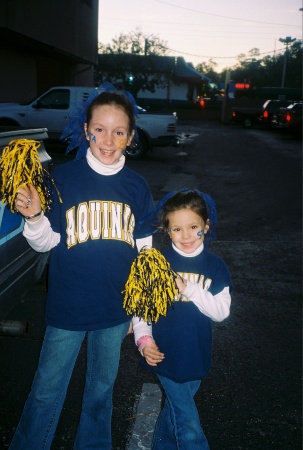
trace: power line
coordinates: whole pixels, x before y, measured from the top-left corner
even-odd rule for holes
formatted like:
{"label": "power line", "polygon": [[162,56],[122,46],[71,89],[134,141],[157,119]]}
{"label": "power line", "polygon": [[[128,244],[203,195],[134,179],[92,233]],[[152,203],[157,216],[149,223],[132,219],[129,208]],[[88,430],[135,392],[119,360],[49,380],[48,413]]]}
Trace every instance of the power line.
{"label": "power line", "polygon": [[[155,20],[147,19],[149,20],[140,19],[140,23],[155,24],[159,25],[162,24],[166,26],[167,28],[167,25],[172,25],[176,26],[179,30],[179,25],[185,26],[189,25],[189,24],[182,22],[172,22]],[[114,17],[109,17],[103,16],[103,20],[106,21],[121,22],[125,25],[125,19],[121,19]],[[208,28],[210,27],[219,28],[223,27],[221,25],[211,24],[203,24],[203,28]],[[138,22],[137,19],[129,19],[127,24],[132,23],[136,26]],[[202,28],[201,27],[201,23],[195,23],[191,22],[190,25],[191,29],[194,26]],[[247,25],[235,25],[236,28],[247,28]],[[258,25],[251,25],[250,29],[251,28],[256,28],[260,29]],[[271,23],[271,25],[278,27],[282,24]],[[103,27],[104,27],[108,26],[110,29],[111,27],[109,24],[103,23]],[[282,25],[282,26],[286,26],[289,27],[290,25]],[[298,27],[295,25],[291,25],[296,27]],[[241,19],[236,19],[239,20],[243,20]],[[267,24],[269,23],[263,22]]]}
{"label": "power line", "polygon": [[[239,56],[210,56],[193,54],[176,50],[172,49],[166,47],[166,48],[168,51],[189,56],[202,58],[217,59],[235,59]],[[262,55],[265,55],[273,53],[283,52],[284,50],[285,49],[281,49],[277,50],[271,51],[259,53],[259,54],[255,56],[258,57]]]}
{"label": "power line", "polygon": [[197,13],[223,18],[233,20],[237,20],[241,21],[259,23],[271,25],[289,26],[293,26],[298,27],[300,26],[295,25],[276,23],[266,22],[253,20],[249,19],[244,19],[226,16],[202,11],[181,6],[170,3],[165,1],[159,0],[153,0],[156,2],[168,5],[173,7],[190,11]]}

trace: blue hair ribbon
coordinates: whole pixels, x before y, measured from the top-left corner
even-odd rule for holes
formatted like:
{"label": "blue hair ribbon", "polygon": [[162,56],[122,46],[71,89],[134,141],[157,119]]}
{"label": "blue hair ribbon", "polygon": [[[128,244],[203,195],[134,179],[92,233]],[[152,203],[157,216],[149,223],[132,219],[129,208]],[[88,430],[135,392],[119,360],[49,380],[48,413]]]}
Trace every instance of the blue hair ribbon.
{"label": "blue hair ribbon", "polygon": [[168,199],[175,195],[178,192],[186,192],[191,191],[195,192],[202,197],[205,203],[208,217],[210,224],[209,232],[205,234],[204,240],[204,244],[207,245],[211,242],[210,241],[216,238],[216,233],[214,229],[217,222],[217,218],[216,207],[215,203],[211,196],[200,191],[196,189],[189,189],[186,187],[184,187],[179,190],[170,192],[163,197],[158,203],[153,213],[146,216],[139,222],[139,228],[144,234],[144,229],[146,229],[146,236],[149,235],[154,234],[158,232],[157,223],[157,218],[159,213],[163,208]]}

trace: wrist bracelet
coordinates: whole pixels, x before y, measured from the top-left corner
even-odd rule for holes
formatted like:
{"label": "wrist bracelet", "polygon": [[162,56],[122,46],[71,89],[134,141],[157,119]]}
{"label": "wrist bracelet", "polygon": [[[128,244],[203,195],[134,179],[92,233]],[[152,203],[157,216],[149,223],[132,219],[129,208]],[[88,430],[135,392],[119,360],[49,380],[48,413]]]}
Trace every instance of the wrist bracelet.
{"label": "wrist bracelet", "polygon": [[138,350],[144,358],[143,350],[146,346],[150,346],[152,345],[154,341],[152,336],[148,335],[143,335],[145,336],[141,336],[137,341]]}
{"label": "wrist bracelet", "polygon": [[29,219],[35,218],[41,215],[42,214],[42,210],[41,208],[40,212],[37,213],[29,216],[24,216],[24,218],[28,220]]}

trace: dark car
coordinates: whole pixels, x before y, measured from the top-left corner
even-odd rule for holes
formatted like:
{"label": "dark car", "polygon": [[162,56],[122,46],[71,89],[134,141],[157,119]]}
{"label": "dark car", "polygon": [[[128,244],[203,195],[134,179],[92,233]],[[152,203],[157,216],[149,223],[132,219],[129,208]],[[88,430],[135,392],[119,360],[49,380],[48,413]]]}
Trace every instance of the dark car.
{"label": "dark car", "polygon": [[302,118],[303,106],[302,102],[298,102],[293,104],[286,108],[284,115],[286,124],[286,127],[289,132],[297,136],[301,136],[302,138]]}
{"label": "dark car", "polygon": [[293,103],[293,101],[287,100],[267,100],[264,104],[262,108],[262,113],[260,117],[259,118],[259,123],[264,126],[269,127],[273,127],[273,121],[277,112],[280,108],[285,108]]}
{"label": "dark car", "polygon": [[[23,217],[18,213],[11,213],[6,204],[0,202],[0,319],[3,319],[17,301],[27,290],[32,284],[39,280],[45,268],[48,258],[48,253],[38,253],[29,246],[22,234],[24,223]],[[42,142],[38,150],[41,163],[46,170],[50,172],[52,165],[52,160],[45,149],[43,141],[48,138],[47,129],[38,129],[34,130],[22,130],[0,133],[0,157],[3,149],[11,140],[24,138],[36,140]]]}
{"label": "dark car", "polygon": [[290,105],[286,107],[281,107],[276,113],[273,119],[273,123],[275,128],[286,131],[298,136],[302,136],[302,102],[295,102]]}

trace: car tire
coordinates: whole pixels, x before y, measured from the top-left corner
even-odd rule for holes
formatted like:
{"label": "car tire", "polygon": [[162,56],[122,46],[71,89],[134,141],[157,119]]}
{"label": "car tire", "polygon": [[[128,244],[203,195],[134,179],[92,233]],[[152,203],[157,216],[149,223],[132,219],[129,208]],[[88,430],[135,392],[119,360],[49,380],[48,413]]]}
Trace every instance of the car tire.
{"label": "car tire", "polygon": [[134,139],[130,147],[127,147],[125,154],[128,159],[135,160],[142,158],[144,154],[150,150],[150,142],[148,137],[142,130],[138,130],[138,140]]}

